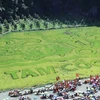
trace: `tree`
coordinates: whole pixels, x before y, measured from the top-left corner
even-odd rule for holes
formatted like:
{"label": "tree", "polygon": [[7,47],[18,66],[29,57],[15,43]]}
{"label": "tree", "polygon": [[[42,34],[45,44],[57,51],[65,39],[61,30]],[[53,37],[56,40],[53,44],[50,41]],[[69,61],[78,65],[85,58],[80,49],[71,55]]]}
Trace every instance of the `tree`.
{"label": "tree", "polygon": [[3,21],[2,17],[0,15],[0,23],[4,22]]}
{"label": "tree", "polygon": [[38,28],[40,28],[40,25],[39,20],[35,20],[35,26]]}
{"label": "tree", "polygon": [[40,16],[39,15],[35,13],[34,16],[36,19],[40,19]]}
{"label": "tree", "polygon": [[27,20],[26,16],[23,17],[24,21],[26,21]]}
{"label": "tree", "polygon": [[9,31],[9,24],[7,20],[5,19],[3,23],[4,23],[4,29],[5,27],[4,31],[6,32]]}
{"label": "tree", "polygon": [[29,14],[28,16],[29,20],[33,20],[33,17]]}
{"label": "tree", "polygon": [[5,18],[3,24],[7,24],[8,22]]}
{"label": "tree", "polygon": [[62,28],[62,24],[63,26],[62,22],[59,22],[59,28]]}
{"label": "tree", "polygon": [[17,30],[17,24],[14,24],[14,30]]}
{"label": "tree", "polygon": [[25,30],[25,24],[23,23],[21,23],[21,26],[22,30]]}
{"label": "tree", "polygon": [[30,24],[30,29],[32,29],[33,28],[33,24]]}
{"label": "tree", "polygon": [[46,30],[48,27],[48,23],[44,21],[44,26]]}
{"label": "tree", "polygon": [[80,23],[81,26],[84,26],[85,24],[85,22],[83,18]]}
{"label": "tree", "polygon": [[16,15],[15,16],[15,20],[19,21],[20,20],[20,16]]}
{"label": "tree", "polygon": [[14,20],[12,16],[10,16],[8,21],[12,23],[14,22]]}
{"label": "tree", "polygon": [[17,24],[14,20],[12,23],[12,28],[11,26],[12,30],[17,30]]}
{"label": "tree", "polygon": [[71,23],[70,25],[70,21],[67,21],[67,27],[70,27]]}
{"label": "tree", "polygon": [[73,27],[77,27],[78,23],[75,21],[74,20]]}
{"label": "tree", "polygon": [[8,32],[10,27],[9,28],[9,23],[8,23],[6,24],[5,25],[5,32]]}
{"label": "tree", "polygon": [[1,24],[0,26],[0,33],[1,35],[3,30]]}
{"label": "tree", "polygon": [[54,21],[51,23],[53,24],[53,28],[55,28],[55,24],[56,25]]}

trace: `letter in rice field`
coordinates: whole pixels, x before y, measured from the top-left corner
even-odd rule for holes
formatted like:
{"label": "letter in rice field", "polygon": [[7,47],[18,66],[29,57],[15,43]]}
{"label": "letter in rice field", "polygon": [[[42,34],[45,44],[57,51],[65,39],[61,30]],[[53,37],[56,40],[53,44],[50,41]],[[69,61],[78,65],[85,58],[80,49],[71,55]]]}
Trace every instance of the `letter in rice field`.
{"label": "letter in rice field", "polygon": [[19,78],[17,74],[17,72],[21,72],[18,70],[14,71],[6,72],[4,74],[8,75],[8,74],[14,79],[18,79]]}
{"label": "letter in rice field", "polygon": [[28,69],[23,69],[22,71],[21,78],[25,78],[29,76],[35,77],[39,75],[38,74]]}
{"label": "letter in rice field", "polygon": [[41,75],[53,73],[56,73],[55,69],[51,66],[47,66],[46,69],[41,67],[42,68],[36,68],[36,69],[40,74]]}
{"label": "letter in rice field", "polygon": [[75,64],[77,68],[88,69],[92,67],[92,65],[90,63],[83,60],[77,60],[75,63]]}

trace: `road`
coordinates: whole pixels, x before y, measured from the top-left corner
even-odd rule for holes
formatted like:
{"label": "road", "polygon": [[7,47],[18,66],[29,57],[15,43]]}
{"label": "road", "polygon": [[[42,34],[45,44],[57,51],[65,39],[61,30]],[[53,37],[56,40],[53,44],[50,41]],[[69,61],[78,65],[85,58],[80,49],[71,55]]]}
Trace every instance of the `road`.
{"label": "road", "polygon": [[[19,97],[9,97],[8,95],[9,91],[4,92],[0,93],[0,100],[18,100]],[[81,86],[77,86],[76,91],[80,91],[85,92],[86,91],[86,87],[91,87],[91,85],[87,84],[82,84]],[[28,96],[33,100],[42,100],[40,99],[41,95],[38,96],[34,94],[29,94],[31,95],[27,95],[23,97],[28,97]],[[39,89],[44,88],[44,87],[40,87],[34,88],[33,86],[33,91],[35,91]],[[100,91],[99,90],[96,94],[95,92],[95,96],[99,96],[100,95]],[[53,94],[53,91],[48,91],[47,94]],[[46,85],[45,87],[49,87],[51,85]],[[73,94],[73,92],[68,92],[71,94]],[[45,99],[48,100],[50,99]],[[26,90],[28,90],[27,88]],[[24,91],[25,91],[25,90],[24,89]],[[75,93],[75,92],[74,91],[74,93]]]}

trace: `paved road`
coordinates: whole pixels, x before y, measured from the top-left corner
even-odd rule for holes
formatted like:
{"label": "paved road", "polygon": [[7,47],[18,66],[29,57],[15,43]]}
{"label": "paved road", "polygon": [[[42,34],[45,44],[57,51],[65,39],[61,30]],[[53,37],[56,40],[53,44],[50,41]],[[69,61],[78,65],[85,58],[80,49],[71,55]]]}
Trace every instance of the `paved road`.
{"label": "paved road", "polygon": [[[7,92],[0,93],[0,100],[20,100],[18,98],[20,97],[12,97],[8,96],[9,91],[5,91]],[[38,96],[34,94],[29,94],[31,95],[27,95],[23,97],[29,97],[33,100],[42,100],[40,99],[41,95],[38,95]],[[37,88],[33,88],[33,91],[36,91],[40,89],[43,89],[44,87],[39,87]],[[50,94],[54,93],[51,91],[46,92],[49,94]],[[52,85],[50,85],[46,85],[45,87],[48,87]],[[27,92],[28,89],[23,90],[25,91],[26,90]],[[23,92],[22,90],[21,92]],[[46,98],[46,100],[47,100],[47,99]]]}
{"label": "paved road", "polygon": [[[0,100],[18,100],[19,97],[18,97],[14,98],[16,97],[12,98],[14,97],[9,97],[8,94],[9,91],[7,91],[3,93],[0,93]],[[85,92],[86,91],[86,87],[91,87],[91,85],[87,84],[82,84],[81,86],[77,86],[77,87],[76,91],[80,91]],[[30,94],[30,95],[25,96],[27,97],[28,96],[33,100],[41,100],[40,97],[42,95],[38,96],[34,94]],[[34,89],[33,87],[33,89],[34,91],[45,87],[39,87]],[[100,95],[100,91],[99,91],[94,95],[96,96]],[[47,94],[53,94],[53,92],[52,91],[48,91]],[[73,94],[73,92],[68,92],[71,94]],[[51,85],[46,85],[48,87]],[[48,100],[50,99],[45,99]]]}

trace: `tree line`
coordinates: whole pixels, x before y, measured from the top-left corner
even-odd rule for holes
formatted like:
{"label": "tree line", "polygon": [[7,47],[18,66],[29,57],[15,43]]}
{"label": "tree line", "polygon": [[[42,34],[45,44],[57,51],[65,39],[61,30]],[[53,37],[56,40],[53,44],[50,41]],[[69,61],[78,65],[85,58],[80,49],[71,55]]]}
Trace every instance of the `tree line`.
{"label": "tree line", "polygon": [[69,21],[65,20],[64,22],[58,19],[52,20],[48,18],[44,19],[39,16],[40,15],[35,14],[35,18],[30,15],[27,17],[23,15],[23,16],[21,19],[20,16],[16,16],[16,18],[14,21],[13,16],[9,22],[7,19],[4,19],[3,23],[0,24],[0,34],[12,32],[21,31],[28,31],[41,30],[45,30],[49,29],[47,30],[54,29],[60,29],[64,28],[73,27],[86,26],[86,24],[84,20],[83,19],[78,22],[73,20],[74,21]]}

